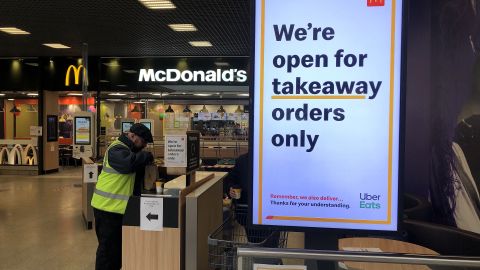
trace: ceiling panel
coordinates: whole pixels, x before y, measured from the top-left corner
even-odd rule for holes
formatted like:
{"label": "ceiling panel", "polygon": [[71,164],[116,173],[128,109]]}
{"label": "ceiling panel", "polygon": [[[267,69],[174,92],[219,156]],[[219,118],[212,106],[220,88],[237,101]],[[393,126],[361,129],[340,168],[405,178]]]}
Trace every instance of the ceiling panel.
{"label": "ceiling panel", "polygon": [[[83,0],[79,1],[65,0],[0,0],[0,27],[16,27],[31,33],[31,35],[9,35],[0,31],[0,57],[51,56],[81,56],[81,43],[88,43],[90,55],[95,56],[242,56],[249,55],[250,37],[250,13],[249,0],[171,0],[178,8],[169,10],[149,10],[136,0]],[[195,32],[174,32],[167,24],[191,23],[199,30]],[[61,50],[44,47],[42,43],[61,43],[73,48]],[[192,47],[188,41],[210,41],[213,47]]]}

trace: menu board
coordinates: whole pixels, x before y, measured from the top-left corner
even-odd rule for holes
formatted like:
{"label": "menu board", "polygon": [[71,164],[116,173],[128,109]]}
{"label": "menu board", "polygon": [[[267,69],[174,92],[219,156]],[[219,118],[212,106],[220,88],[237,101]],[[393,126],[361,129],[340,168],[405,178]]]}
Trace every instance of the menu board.
{"label": "menu board", "polygon": [[398,202],[402,78],[402,0],[321,0],[255,0],[253,83],[251,95],[254,99],[252,145],[252,224],[259,225],[304,228],[321,228],[390,231],[396,231],[398,227]]}
{"label": "menu board", "polygon": [[89,145],[92,143],[91,138],[91,118],[89,117],[74,117],[75,130],[74,135],[74,143],[77,145]]}

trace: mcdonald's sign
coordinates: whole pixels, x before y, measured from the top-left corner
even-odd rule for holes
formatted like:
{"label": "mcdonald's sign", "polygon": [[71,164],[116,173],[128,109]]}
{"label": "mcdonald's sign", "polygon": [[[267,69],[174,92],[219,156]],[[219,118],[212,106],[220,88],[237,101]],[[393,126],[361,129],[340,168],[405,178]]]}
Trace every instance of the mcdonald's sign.
{"label": "mcdonald's sign", "polygon": [[384,6],[385,4],[385,0],[367,0],[367,6]]}
{"label": "mcdonald's sign", "polygon": [[70,65],[67,70],[65,80],[65,86],[70,86],[70,74],[73,72],[75,80],[75,85],[79,85],[80,83],[80,73],[82,69],[83,71],[83,76],[87,81],[88,79],[86,74],[87,74],[85,67],[82,65],[80,65],[77,67],[73,65]]}

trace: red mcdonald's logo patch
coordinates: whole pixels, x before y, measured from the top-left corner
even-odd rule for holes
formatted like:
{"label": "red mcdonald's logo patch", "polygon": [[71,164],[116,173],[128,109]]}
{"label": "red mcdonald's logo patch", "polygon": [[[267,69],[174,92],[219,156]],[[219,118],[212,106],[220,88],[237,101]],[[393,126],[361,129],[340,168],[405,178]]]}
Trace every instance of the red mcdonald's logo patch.
{"label": "red mcdonald's logo patch", "polygon": [[385,4],[385,0],[367,0],[367,6],[384,6]]}

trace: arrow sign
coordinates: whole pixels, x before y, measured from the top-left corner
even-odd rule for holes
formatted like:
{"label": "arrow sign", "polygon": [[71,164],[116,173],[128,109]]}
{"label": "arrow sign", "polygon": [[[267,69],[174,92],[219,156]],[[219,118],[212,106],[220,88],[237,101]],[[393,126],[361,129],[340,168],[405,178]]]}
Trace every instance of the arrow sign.
{"label": "arrow sign", "polygon": [[145,231],[163,231],[163,198],[151,197],[145,196],[140,197],[140,230]]}
{"label": "arrow sign", "polygon": [[158,215],[152,215],[150,212],[147,216],[148,220],[151,221],[152,219],[157,220],[158,220]]}
{"label": "arrow sign", "polygon": [[94,163],[95,164],[84,164],[83,167],[83,181],[86,183],[93,183],[97,182],[98,176],[98,164]]}

